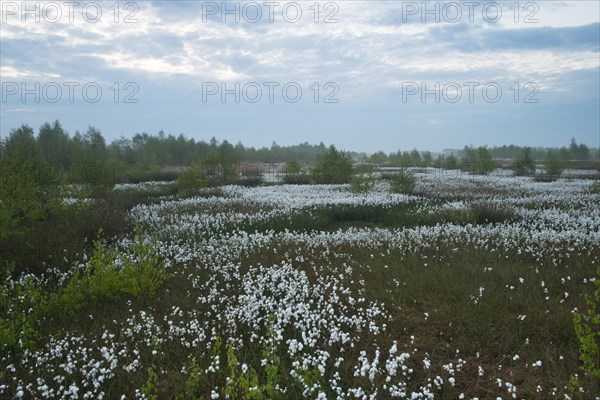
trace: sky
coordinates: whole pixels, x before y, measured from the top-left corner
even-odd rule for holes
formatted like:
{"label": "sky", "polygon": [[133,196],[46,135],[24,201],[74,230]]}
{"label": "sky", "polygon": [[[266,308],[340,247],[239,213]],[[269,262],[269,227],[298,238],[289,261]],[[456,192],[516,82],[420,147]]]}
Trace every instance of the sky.
{"label": "sky", "polygon": [[343,149],[368,152],[418,149],[435,151],[472,145],[568,146],[571,137],[594,148],[600,145],[600,1],[585,1],[351,1],[83,1],[27,2],[1,0],[0,45],[0,135],[5,138],[12,129],[26,123],[36,129],[44,122],[58,119],[68,132],[85,131],[90,125],[99,129],[108,140],[133,136],[137,132],[179,134],[207,141],[211,138],[254,146],[287,145],[305,142],[334,144]]}

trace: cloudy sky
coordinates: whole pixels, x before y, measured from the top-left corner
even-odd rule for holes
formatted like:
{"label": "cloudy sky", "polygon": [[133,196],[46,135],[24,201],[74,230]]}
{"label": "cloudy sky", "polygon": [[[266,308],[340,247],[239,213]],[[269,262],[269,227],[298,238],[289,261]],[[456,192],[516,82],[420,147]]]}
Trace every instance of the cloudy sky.
{"label": "cloudy sky", "polygon": [[109,139],[145,132],[155,134],[160,130],[206,140],[214,137],[256,145],[332,142],[345,149],[371,152],[414,148],[436,150],[472,145],[568,145],[570,137],[598,148],[600,144],[600,1],[565,1],[509,2],[432,2],[369,1],[225,2],[220,1],[48,2],[26,3],[2,0],[0,71],[2,87],[0,134],[4,136],[24,122],[37,129],[43,122],[58,119],[69,132],[95,125]]}

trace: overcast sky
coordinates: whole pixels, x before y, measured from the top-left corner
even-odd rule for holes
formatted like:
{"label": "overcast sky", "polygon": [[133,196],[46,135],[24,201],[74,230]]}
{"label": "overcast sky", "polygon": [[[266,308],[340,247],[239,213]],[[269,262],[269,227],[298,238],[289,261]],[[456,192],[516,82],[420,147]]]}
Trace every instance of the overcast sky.
{"label": "overcast sky", "polygon": [[568,145],[571,137],[596,148],[600,143],[600,1],[554,1],[510,2],[427,2],[425,11],[421,2],[382,1],[212,2],[195,1],[77,2],[29,2],[24,11],[22,2],[2,1],[0,52],[2,88],[0,133],[3,137],[24,122],[37,129],[43,122],[58,119],[70,133],[95,125],[109,139],[145,132],[155,134],[159,131],[207,140],[214,137],[253,146],[322,142],[357,151],[457,148],[466,144],[554,146]]}

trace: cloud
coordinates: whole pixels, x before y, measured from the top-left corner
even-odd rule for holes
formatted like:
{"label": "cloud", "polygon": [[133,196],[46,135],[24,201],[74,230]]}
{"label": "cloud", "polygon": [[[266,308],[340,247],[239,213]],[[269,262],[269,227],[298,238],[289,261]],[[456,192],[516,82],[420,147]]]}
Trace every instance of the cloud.
{"label": "cloud", "polygon": [[[286,22],[281,15],[282,1],[271,24],[264,18],[258,23],[222,23],[216,15],[203,22],[201,1],[146,1],[137,3],[136,23],[122,23],[127,11],[122,9],[117,24],[108,8],[113,3],[101,3],[106,13],[100,22],[93,24],[77,17],[73,23],[21,23],[18,15],[2,25],[0,55],[2,80],[103,82],[108,89],[114,82],[139,82],[144,109],[153,115],[167,103],[175,110],[183,109],[182,102],[198,101],[190,98],[204,81],[247,82],[300,82],[309,98],[312,83],[337,82],[341,103],[336,106],[337,121],[353,121],[341,125],[350,131],[365,127],[354,120],[361,109],[368,109],[371,114],[398,99],[398,89],[405,81],[436,82],[537,82],[546,96],[573,94],[576,90],[598,91],[597,75],[600,68],[600,26],[597,2],[538,2],[537,24],[514,23],[508,10],[499,24],[486,23],[480,19],[472,23],[464,19],[457,24],[421,22],[419,17],[404,23],[402,16],[402,2],[337,1],[336,23],[323,23],[328,13],[320,1],[319,23],[314,23],[313,2],[297,2],[303,6],[303,18],[297,23]],[[211,108],[196,106],[189,115],[201,116],[203,123],[210,118],[232,121],[240,115],[257,115],[257,120],[270,119],[274,109],[271,105],[242,107],[218,104]],[[407,118],[407,108],[378,116],[383,131],[390,132],[400,118]],[[419,126],[446,129],[448,119],[436,114],[420,119]],[[79,114],[96,116],[89,105],[84,105]],[[133,106],[116,109],[123,120]],[[70,109],[61,109],[62,115],[69,115]],[[565,109],[573,107],[564,100]],[[504,8],[514,2],[502,2]],[[588,119],[599,118],[593,112]]]}

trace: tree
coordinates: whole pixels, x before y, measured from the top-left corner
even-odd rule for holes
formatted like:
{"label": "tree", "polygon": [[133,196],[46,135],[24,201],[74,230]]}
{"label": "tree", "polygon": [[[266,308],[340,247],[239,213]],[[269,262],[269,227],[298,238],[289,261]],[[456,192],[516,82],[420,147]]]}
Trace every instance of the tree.
{"label": "tree", "polygon": [[473,147],[469,146],[465,146],[462,152],[462,157],[461,161],[462,167],[471,170],[471,169],[476,167],[477,157],[477,153],[475,149]]}
{"label": "tree", "polygon": [[59,121],[57,119],[52,126],[47,122],[40,127],[38,135],[37,142],[41,155],[45,162],[50,163],[61,168],[63,168],[72,162],[72,156],[70,138],[66,132],[62,128]]}
{"label": "tree", "polygon": [[446,158],[445,163],[445,168],[448,169],[452,170],[453,169],[457,169],[458,165],[458,163],[457,159],[454,155],[454,153],[452,153]]}
{"label": "tree", "polygon": [[570,151],[576,160],[581,161],[588,161],[590,158],[590,152],[588,147],[584,144],[577,145],[574,136],[571,140],[570,147]]}
{"label": "tree", "polygon": [[522,151],[521,155],[519,157],[516,161],[514,166],[515,170],[515,174],[518,176],[531,175],[535,173],[536,165],[534,160],[531,154],[531,148],[525,147]]}
{"label": "tree", "polygon": [[493,171],[495,168],[495,164],[489,151],[486,147],[478,147],[476,154],[476,159],[475,172],[479,174],[486,175]]}
{"label": "tree", "polygon": [[22,125],[21,127],[12,131],[3,146],[0,161],[1,172],[0,177],[0,239],[9,236],[20,233],[24,222],[42,217],[45,212],[45,208],[50,199],[50,192],[51,177],[47,175],[48,171],[45,167],[35,139],[33,129],[26,125]]}
{"label": "tree", "polygon": [[337,184],[350,182],[353,166],[353,162],[351,158],[347,153],[339,151],[332,144],[326,153],[318,158],[315,166],[313,172],[315,182],[325,184]]}
{"label": "tree", "polygon": [[198,194],[201,190],[203,188],[207,186],[207,182],[205,178],[204,171],[202,163],[198,162],[192,165],[180,174],[177,180],[177,184],[178,192],[181,197],[189,197]]}
{"label": "tree", "polygon": [[299,163],[295,160],[291,160],[286,163],[285,172],[288,174],[298,174],[301,172],[301,168]]}
{"label": "tree", "polygon": [[407,194],[411,194],[414,190],[416,185],[416,179],[413,173],[407,170],[402,170],[393,174],[390,180],[390,192],[395,193]]}
{"label": "tree", "polygon": [[386,163],[388,159],[387,155],[382,151],[378,151],[370,156],[369,159],[370,162],[375,164],[382,165]]}
{"label": "tree", "polygon": [[559,177],[562,173],[564,167],[561,161],[558,152],[555,150],[551,149],[547,151],[545,160],[544,165],[546,174],[550,177],[555,178]]}
{"label": "tree", "polygon": [[432,153],[428,151],[424,151],[422,155],[423,166],[425,167],[429,167],[432,165],[433,159]]}
{"label": "tree", "polygon": [[417,149],[413,149],[410,153],[411,162],[413,166],[418,167],[422,166],[422,162],[421,155]]}

